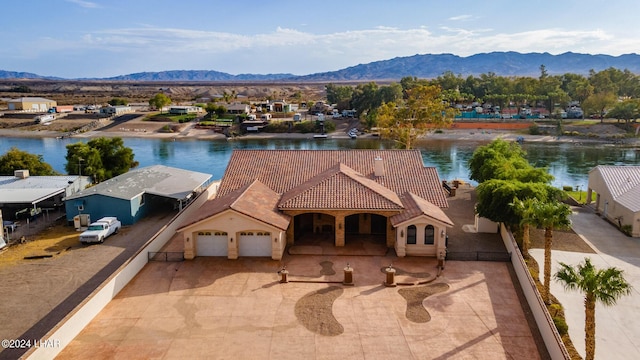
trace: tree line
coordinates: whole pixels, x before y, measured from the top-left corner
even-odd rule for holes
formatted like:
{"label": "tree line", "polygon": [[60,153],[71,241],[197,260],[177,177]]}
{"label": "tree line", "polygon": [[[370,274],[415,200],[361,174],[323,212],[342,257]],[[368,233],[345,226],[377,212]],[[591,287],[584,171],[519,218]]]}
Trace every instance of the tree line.
{"label": "tree line", "polygon": [[[87,143],[79,142],[66,145],[67,151],[65,169],[69,175],[80,175],[91,176],[94,182],[100,182],[125,173],[131,169],[136,167],[140,164],[134,160],[134,154],[131,148],[124,146],[123,138],[111,138],[101,137],[88,141]],[[45,162],[42,155],[32,154],[14,147],[0,157],[0,175],[13,176],[15,170],[29,170],[30,175],[39,176],[50,176],[61,175],[53,169],[51,165]]]}
{"label": "tree line", "polygon": [[356,109],[359,115],[365,115],[365,124],[375,122],[375,116],[371,118],[366,116],[386,102],[396,102],[407,95],[407,91],[417,86],[438,86],[441,90],[443,99],[452,106],[456,104],[488,103],[505,108],[512,104],[517,106],[542,104],[551,114],[557,109],[564,109],[573,102],[580,104],[586,114],[593,114],[602,120],[604,116],[629,121],[640,117],[640,76],[629,71],[611,68],[597,72],[592,69],[587,76],[569,73],[561,75],[549,75],[545,65],[540,65],[540,74],[537,78],[520,76],[512,77],[499,76],[492,72],[475,76],[464,77],[449,71],[434,79],[419,79],[415,77],[404,77],[397,83],[381,86],[373,82],[355,86],[328,84],[325,87],[328,103],[336,104],[341,109]]}

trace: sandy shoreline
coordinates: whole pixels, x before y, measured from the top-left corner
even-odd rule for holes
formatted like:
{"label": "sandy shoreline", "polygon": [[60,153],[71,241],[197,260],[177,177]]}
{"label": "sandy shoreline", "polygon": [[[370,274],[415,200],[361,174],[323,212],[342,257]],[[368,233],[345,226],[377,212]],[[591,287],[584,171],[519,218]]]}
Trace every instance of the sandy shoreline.
{"label": "sandy shoreline", "polygon": [[[69,137],[81,139],[104,137],[139,138],[185,140],[220,140],[271,139],[313,139],[314,134],[284,133],[261,133],[249,134],[234,138],[227,138],[223,135],[200,129],[189,128],[179,133],[170,133],[139,131],[105,131],[97,130],[74,134]],[[521,137],[526,142],[567,143],[614,143],[613,139],[600,139],[565,136],[535,135],[522,134],[514,131],[503,130],[481,131],[471,131],[466,129],[458,130],[445,130],[441,133],[430,133],[422,138],[426,140],[473,141],[479,142],[490,141],[499,138],[510,141],[515,141]],[[39,138],[52,138],[67,137],[65,133],[44,130],[34,131],[26,131],[10,129],[0,129],[0,137]],[[346,133],[337,132],[329,134],[328,139],[350,139]],[[624,143],[636,146],[640,144],[639,139],[629,139]],[[375,140],[380,138],[370,135],[364,135],[358,138]]]}

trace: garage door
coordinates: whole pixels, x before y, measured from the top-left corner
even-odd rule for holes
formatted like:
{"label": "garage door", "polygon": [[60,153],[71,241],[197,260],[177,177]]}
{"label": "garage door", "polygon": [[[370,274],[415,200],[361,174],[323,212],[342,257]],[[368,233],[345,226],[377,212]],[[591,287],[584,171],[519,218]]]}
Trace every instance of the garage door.
{"label": "garage door", "polygon": [[210,232],[199,232],[197,238],[197,256],[227,256],[227,232]]}
{"label": "garage door", "polygon": [[239,247],[239,257],[271,257],[271,237],[269,232],[241,232],[238,245]]}

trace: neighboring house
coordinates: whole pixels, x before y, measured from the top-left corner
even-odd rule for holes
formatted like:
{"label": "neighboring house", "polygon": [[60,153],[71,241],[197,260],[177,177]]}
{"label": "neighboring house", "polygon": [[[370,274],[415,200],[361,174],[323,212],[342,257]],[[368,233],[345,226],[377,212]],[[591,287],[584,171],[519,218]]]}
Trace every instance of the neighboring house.
{"label": "neighboring house", "polygon": [[63,198],[70,196],[84,189],[90,182],[87,176],[70,175],[60,176],[30,176],[28,170],[18,170],[14,172],[14,176],[0,176],[0,206],[5,220],[15,220],[24,217],[30,217],[41,213],[43,209],[51,209],[60,208],[63,204]]}
{"label": "neighboring house", "polygon": [[21,110],[37,112],[47,112],[51,108],[57,106],[57,101],[39,97],[21,97],[23,98],[13,99],[7,101],[8,110]]}
{"label": "neighboring house", "polygon": [[197,216],[183,224],[178,230],[183,234],[185,258],[192,259],[197,256],[225,256],[231,259],[247,256],[267,256],[277,260],[281,259],[287,245],[313,238],[329,239],[337,246],[344,246],[352,239],[363,238],[384,243],[389,247],[393,247],[398,255],[445,256],[446,230],[454,225],[441,208],[449,206],[435,167],[425,167],[419,150],[236,150],[232,155],[216,197],[203,205]]}
{"label": "neighboring house", "polygon": [[231,104],[225,105],[226,110],[227,108],[227,113],[232,114],[247,115],[251,113],[251,109],[250,105],[246,104],[238,103],[235,103]]}
{"label": "neighboring house", "polygon": [[595,210],[613,223],[621,227],[629,226],[633,237],[640,237],[640,166],[604,166],[600,165],[592,169],[589,174],[587,197],[587,202],[591,203],[592,191],[596,192],[596,200],[594,206]]}
{"label": "neighboring house", "polygon": [[172,114],[183,114],[198,113],[204,110],[200,107],[196,106],[171,106],[169,109],[169,113]]}
{"label": "neighboring house", "polygon": [[128,113],[133,112],[133,109],[129,106],[124,105],[120,105],[118,106],[109,106],[100,108],[99,112],[101,116],[119,116]]}
{"label": "neighboring house", "polygon": [[278,100],[273,102],[273,111],[276,112],[283,112],[287,113],[288,112],[292,112],[292,108],[291,104],[289,104],[284,100]]}
{"label": "neighboring house", "polygon": [[125,225],[130,225],[139,220],[151,211],[161,207],[180,209],[205,188],[210,181],[212,175],[159,165],[146,167],[132,170],[128,172],[67,197],[65,203],[67,221],[72,222],[75,216],[81,214],[89,214],[92,219],[97,219],[107,216],[116,216]]}
{"label": "neighboring house", "polygon": [[322,113],[323,114],[332,114],[333,110],[333,107],[329,104],[327,104],[322,101],[317,101],[313,106],[309,108],[309,112],[312,114]]}

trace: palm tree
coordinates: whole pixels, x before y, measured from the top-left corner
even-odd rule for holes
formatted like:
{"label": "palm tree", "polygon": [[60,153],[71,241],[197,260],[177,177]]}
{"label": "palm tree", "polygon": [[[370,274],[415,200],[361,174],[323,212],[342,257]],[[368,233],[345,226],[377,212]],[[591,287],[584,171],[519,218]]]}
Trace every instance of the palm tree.
{"label": "palm tree", "polygon": [[536,198],[528,198],[524,200],[521,200],[516,197],[513,202],[508,205],[514,207],[516,213],[520,218],[520,223],[523,235],[522,243],[522,247],[521,251],[524,258],[529,258],[530,230],[530,225],[536,222],[535,215],[535,209],[539,202]]}
{"label": "palm tree", "polygon": [[533,217],[536,225],[545,229],[544,266],[543,299],[546,304],[549,304],[550,290],[551,266],[551,252],[553,233],[553,229],[566,228],[570,226],[570,218],[571,210],[569,206],[563,203],[555,201],[538,203],[533,207]]}
{"label": "palm tree", "polygon": [[578,290],[584,294],[585,314],[585,336],[586,360],[593,360],[595,355],[595,308],[597,301],[606,306],[615,305],[618,299],[624,295],[629,295],[632,289],[631,285],[623,278],[623,270],[613,267],[605,269],[596,269],[591,263],[590,258],[585,258],[584,263],[581,263],[574,267],[561,262],[561,267],[555,275],[555,280],[563,282],[564,288],[568,290]]}

